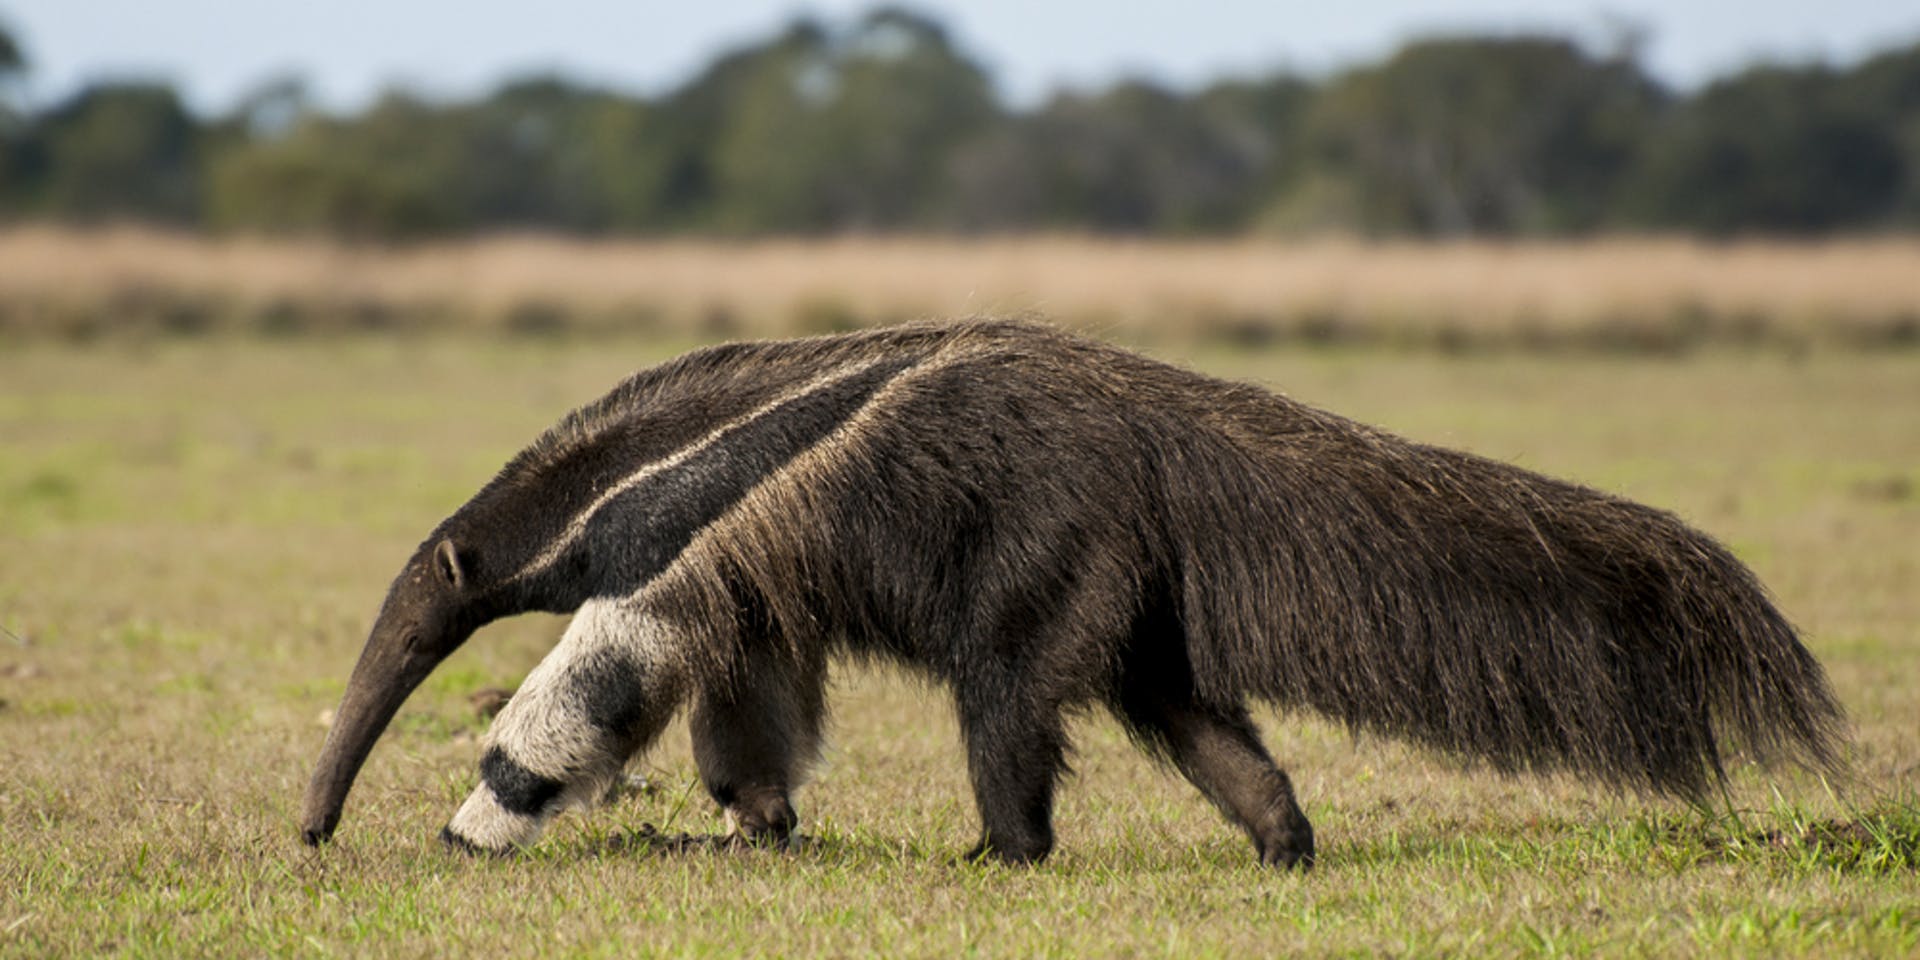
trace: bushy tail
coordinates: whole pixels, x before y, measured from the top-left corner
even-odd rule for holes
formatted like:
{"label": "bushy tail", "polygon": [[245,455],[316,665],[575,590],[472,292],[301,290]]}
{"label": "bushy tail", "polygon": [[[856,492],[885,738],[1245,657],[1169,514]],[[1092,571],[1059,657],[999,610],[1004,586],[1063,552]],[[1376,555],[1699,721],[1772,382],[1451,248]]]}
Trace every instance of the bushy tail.
{"label": "bushy tail", "polygon": [[[1740,748],[1762,763],[1784,761],[1829,771],[1837,769],[1844,721],[1822,670],[1752,573],[1722,546],[1665,512],[1473,456],[1377,438],[1357,457],[1352,450],[1287,465],[1303,477],[1261,496],[1282,541],[1257,551],[1261,559],[1214,557],[1215,570],[1240,565],[1249,581],[1187,585],[1189,625],[1212,638],[1195,646],[1197,675],[1224,697],[1254,693],[1284,704],[1308,706],[1357,728],[1399,736],[1507,770],[1566,770],[1611,784],[1699,800],[1725,780],[1729,751]],[[1227,596],[1220,587],[1273,599],[1256,607]]]}

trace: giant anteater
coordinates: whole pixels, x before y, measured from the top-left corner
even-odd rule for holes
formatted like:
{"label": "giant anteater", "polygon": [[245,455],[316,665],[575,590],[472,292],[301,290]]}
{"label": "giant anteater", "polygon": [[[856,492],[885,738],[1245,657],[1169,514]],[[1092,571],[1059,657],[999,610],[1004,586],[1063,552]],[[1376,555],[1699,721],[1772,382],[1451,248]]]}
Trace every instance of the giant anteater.
{"label": "giant anteater", "polygon": [[1842,719],[1821,670],[1750,571],[1713,540],[1663,511],[1479,457],[1409,441],[1255,387],[1220,381],[1032,323],[975,321],[703,349],[639,373],[546,432],[429,535],[395,580],[350,680],[306,796],[303,836],[312,844],[330,837],[355,774],[398,707],[430,671],[484,623],[529,610],[575,613],[571,626],[491,727],[478,784],[442,835],[465,849],[502,850],[529,843],[557,810],[594,798],[687,700],[700,776],[744,836],[784,838],[797,822],[789,799],[818,748],[828,661],[840,657],[898,662],[952,689],[982,827],[974,855],[1028,863],[1050,852],[1052,796],[1064,762],[1063,710],[1104,704],[1146,749],[1170,762],[1250,836],[1263,863],[1310,865],[1314,833],[1247,715],[1250,699],[1303,709],[1510,771],[1564,769],[1612,785],[1696,798],[1724,777],[1726,751],[1832,767]]}

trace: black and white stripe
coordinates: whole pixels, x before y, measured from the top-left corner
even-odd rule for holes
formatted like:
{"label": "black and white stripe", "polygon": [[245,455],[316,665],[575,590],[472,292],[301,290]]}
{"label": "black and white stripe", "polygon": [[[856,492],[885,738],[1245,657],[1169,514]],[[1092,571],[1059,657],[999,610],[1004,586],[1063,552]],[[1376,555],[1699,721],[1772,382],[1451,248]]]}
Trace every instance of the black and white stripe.
{"label": "black and white stripe", "polygon": [[[883,356],[830,371],[655,461],[642,465],[594,498],[513,580],[533,580],[563,565],[594,584],[594,598],[583,605],[562,641],[528,678],[490,731],[480,770],[482,783],[448,827],[451,840],[487,848],[528,844],[551,815],[599,794],[635,744],[650,739],[681,702],[690,653],[645,613],[646,586],[675,563],[698,534],[728,514],[765,481],[846,430],[889,383],[932,361],[926,357]],[[582,563],[567,563],[577,553],[590,558]]]}
{"label": "black and white stripe", "polygon": [[[569,574],[592,576],[597,595],[634,592],[671,563],[695,533],[744,497],[762,478],[815,444],[853,416],[886,383],[914,365],[919,358],[881,356],[834,369],[673,451],[637,466],[572,515],[558,533],[506,581],[510,584],[535,579],[571,558],[582,558]],[[565,484],[566,469],[550,469],[543,483]]]}

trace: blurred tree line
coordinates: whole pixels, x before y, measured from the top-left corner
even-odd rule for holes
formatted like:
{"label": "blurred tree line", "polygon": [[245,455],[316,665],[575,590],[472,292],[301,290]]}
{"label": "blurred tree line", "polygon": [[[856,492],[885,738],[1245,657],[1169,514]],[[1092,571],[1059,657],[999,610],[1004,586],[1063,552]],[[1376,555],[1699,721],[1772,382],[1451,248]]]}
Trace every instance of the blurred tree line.
{"label": "blurred tree line", "polygon": [[20,94],[29,64],[19,42],[0,30],[0,216],[82,222],[130,219],[193,227],[393,239],[502,228],[624,234],[897,231],[997,232],[1041,229],[1173,234],[1342,230],[1369,234],[1551,236],[1615,229],[1793,233],[1920,227],[1920,44],[1848,67],[1759,65],[1683,96],[1645,73],[1631,35],[1602,52],[1553,36],[1453,37],[1415,41],[1385,60],[1320,80],[1286,74],[1223,81],[1191,93],[1130,81],[1102,90],[1060,92],[1033,109],[1010,109],[997,98],[991,77],[928,16],[884,8],[845,24],[802,20],[763,41],[724,53],[681,87],[651,99],[544,77],[517,80],[474,102],[435,102],[395,91],[355,116],[315,109],[298,80],[268,82],[222,117],[195,117],[167,85],[104,82],[44,110],[29,110]]}

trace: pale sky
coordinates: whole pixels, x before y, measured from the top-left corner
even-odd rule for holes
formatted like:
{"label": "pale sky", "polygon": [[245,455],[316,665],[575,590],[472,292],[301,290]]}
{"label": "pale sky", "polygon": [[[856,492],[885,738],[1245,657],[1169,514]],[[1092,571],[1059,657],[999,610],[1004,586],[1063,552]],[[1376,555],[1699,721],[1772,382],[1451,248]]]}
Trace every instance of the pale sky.
{"label": "pale sky", "polygon": [[[298,73],[326,106],[356,108],[386,86],[401,84],[432,95],[467,96],[488,90],[505,77],[548,70],[630,91],[655,94],[685,79],[718,49],[766,35],[800,12],[847,17],[873,6],[865,1],[699,0],[671,3],[600,0],[300,0],[0,0],[0,21],[8,24],[34,64],[29,97],[38,104],[59,100],[89,79],[137,77],[169,79],[201,110],[223,110],[265,79]],[[933,14],[994,74],[1013,103],[1031,103],[1056,86],[1104,84],[1120,76],[1146,76],[1184,88],[1228,73],[1252,73],[1287,67],[1315,74],[1378,58],[1407,38],[1437,31],[1551,30],[1597,41],[1619,21],[1648,27],[1647,62],[1657,77],[1685,88],[1760,58],[1854,60],[1869,52],[1920,39],[1920,4],[1889,0],[1460,0],[1443,4],[1413,0],[1183,0],[1179,2],[1003,0],[908,4]]]}

